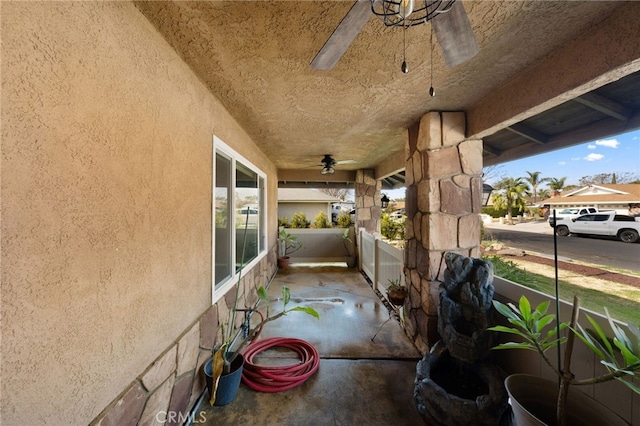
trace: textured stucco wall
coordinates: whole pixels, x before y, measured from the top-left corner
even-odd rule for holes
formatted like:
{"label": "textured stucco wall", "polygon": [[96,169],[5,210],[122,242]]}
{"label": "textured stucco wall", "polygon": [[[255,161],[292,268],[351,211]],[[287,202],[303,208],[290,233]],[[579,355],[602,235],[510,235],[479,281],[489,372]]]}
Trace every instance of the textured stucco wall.
{"label": "textured stucco wall", "polygon": [[[1,173],[2,291],[2,424],[88,424],[207,310],[211,300],[211,177],[212,138],[215,134],[273,177],[275,169],[230,116],[132,4],[116,2],[3,2],[1,11],[2,121]],[[269,211],[276,212],[276,178],[269,180]],[[275,243],[276,219],[270,220],[269,248]]]}

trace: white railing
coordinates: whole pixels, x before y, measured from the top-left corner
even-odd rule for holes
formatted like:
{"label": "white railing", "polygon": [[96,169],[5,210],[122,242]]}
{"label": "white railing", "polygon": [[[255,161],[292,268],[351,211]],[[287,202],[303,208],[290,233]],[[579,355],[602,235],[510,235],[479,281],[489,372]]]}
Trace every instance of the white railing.
{"label": "white railing", "polygon": [[391,245],[384,241],[379,237],[366,232],[364,229],[360,229],[358,238],[360,251],[360,265],[361,269],[371,281],[375,289],[382,289],[386,288],[391,280],[395,281],[399,279],[401,284],[405,284],[403,269],[404,260],[403,262],[404,251]]}

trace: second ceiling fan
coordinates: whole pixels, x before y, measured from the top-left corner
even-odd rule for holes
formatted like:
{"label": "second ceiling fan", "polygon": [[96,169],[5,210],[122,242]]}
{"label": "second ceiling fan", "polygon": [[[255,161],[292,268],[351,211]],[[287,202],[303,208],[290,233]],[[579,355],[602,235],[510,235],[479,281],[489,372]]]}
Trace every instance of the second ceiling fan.
{"label": "second ceiling fan", "polygon": [[437,40],[441,47],[446,66],[451,68],[467,61],[477,54],[479,49],[474,33],[465,10],[460,1],[452,0],[357,0],[325,43],[311,63],[312,68],[319,70],[329,70],[333,68],[344,54],[373,14],[377,15],[387,26],[407,27],[424,23],[430,21]]}

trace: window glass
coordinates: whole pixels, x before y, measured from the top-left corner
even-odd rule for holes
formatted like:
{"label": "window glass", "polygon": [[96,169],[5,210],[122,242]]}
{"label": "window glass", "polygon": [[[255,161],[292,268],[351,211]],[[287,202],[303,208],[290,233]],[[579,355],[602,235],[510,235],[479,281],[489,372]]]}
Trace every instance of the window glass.
{"label": "window glass", "polygon": [[253,267],[253,262],[266,253],[265,216],[266,212],[265,191],[266,179],[262,172],[217,138],[214,138],[214,167],[212,227],[213,297],[214,302],[237,282],[241,266]]}
{"label": "window glass", "polygon": [[231,277],[232,265],[231,253],[230,249],[232,238],[230,223],[231,224],[230,198],[231,192],[231,160],[220,154],[216,154],[215,167],[214,211],[214,220],[215,224],[214,233],[214,277],[215,286],[227,280]]}
{"label": "window glass", "polygon": [[236,216],[235,220],[236,234],[236,272],[242,265],[246,265],[259,254],[259,236],[260,226],[259,204],[258,175],[240,162],[236,162]]}

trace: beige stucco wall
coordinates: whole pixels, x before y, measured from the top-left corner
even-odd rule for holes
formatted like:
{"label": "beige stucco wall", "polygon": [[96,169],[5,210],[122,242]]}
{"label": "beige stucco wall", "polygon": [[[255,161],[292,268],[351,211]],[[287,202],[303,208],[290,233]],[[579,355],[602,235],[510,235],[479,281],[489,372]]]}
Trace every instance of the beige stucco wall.
{"label": "beige stucco wall", "polygon": [[[2,327],[2,424],[88,424],[205,312],[211,302],[211,178],[212,136],[217,135],[268,174],[269,211],[276,212],[276,169],[132,4],[117,2],[3,2],[1,12],[2,145],[1,149]],[[275,243],[276,223],[274,212],[269,222],[269,248]]]}

